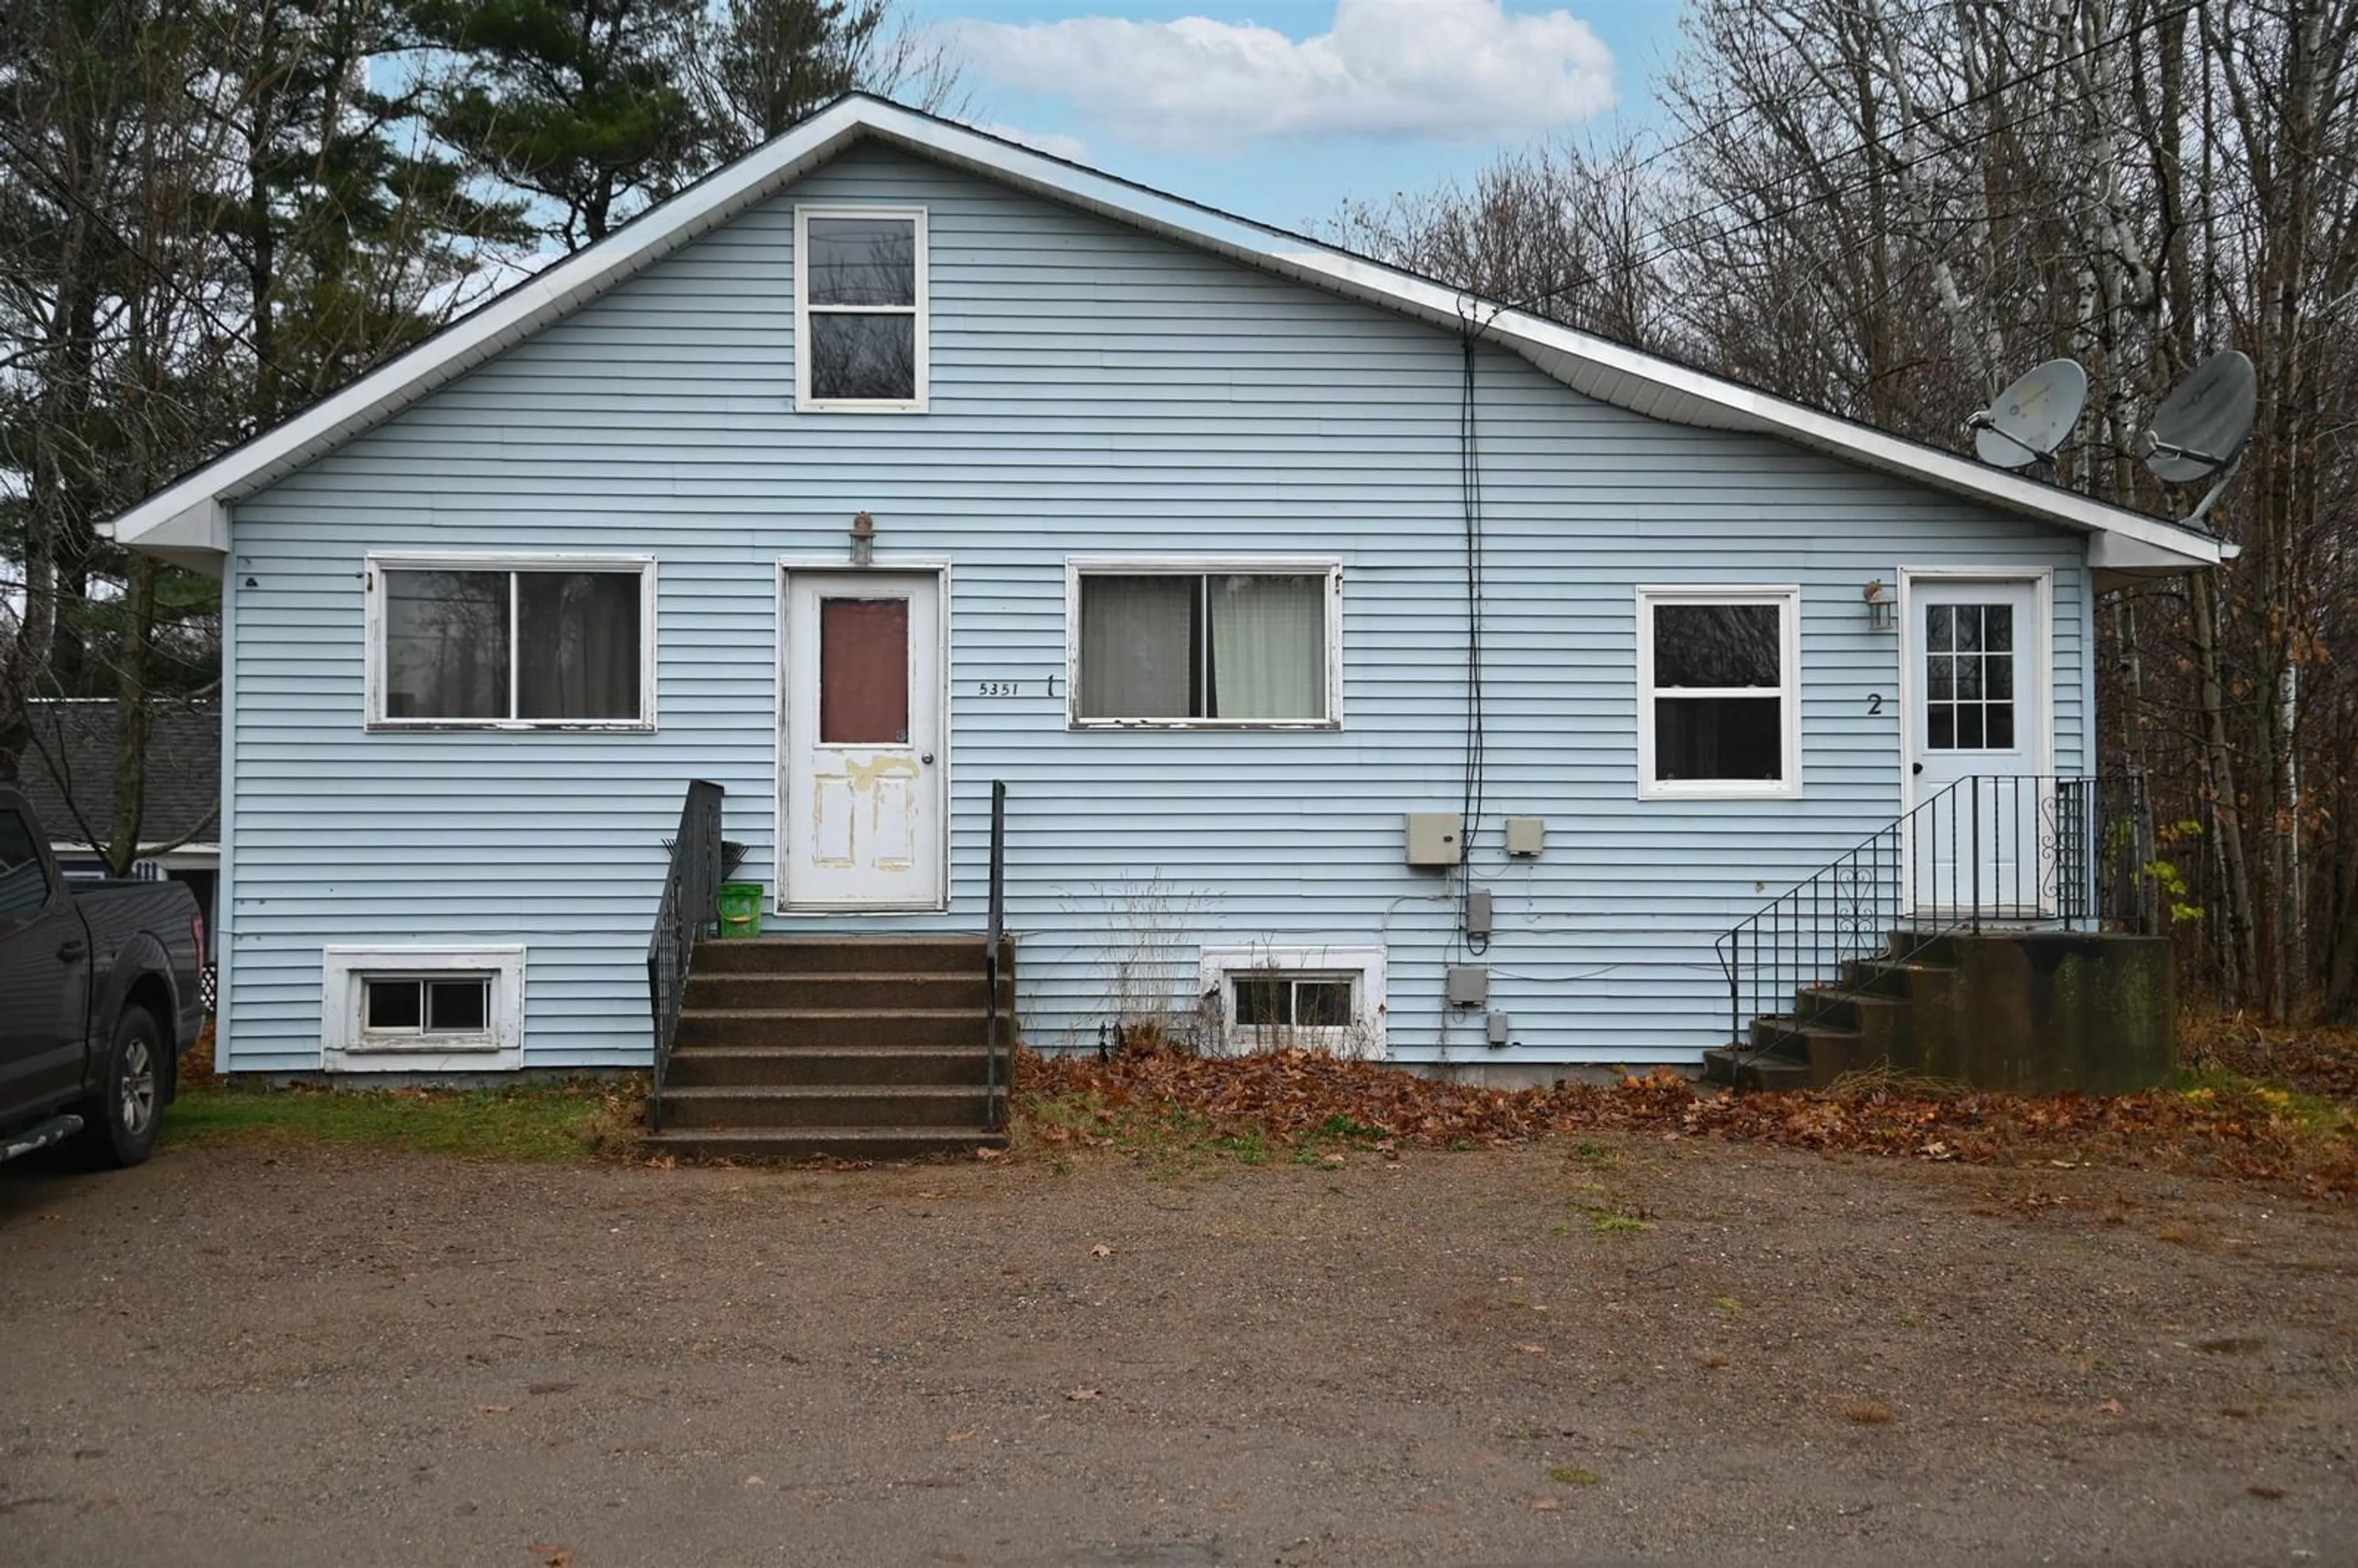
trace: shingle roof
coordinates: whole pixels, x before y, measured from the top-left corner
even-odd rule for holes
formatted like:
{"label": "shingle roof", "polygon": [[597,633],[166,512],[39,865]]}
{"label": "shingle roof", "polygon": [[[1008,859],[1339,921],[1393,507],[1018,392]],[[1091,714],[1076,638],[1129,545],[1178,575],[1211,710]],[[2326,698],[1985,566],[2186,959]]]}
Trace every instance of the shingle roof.
{"label": "shingle roof", "polygon": [[[81,842],[88,830],[103,836],[112,821],[114,755],[120,706],[112,698],[37,700],[28,706],[33,737],[19,762],[21,787],[53,842]],[[146,772],[146,804],[140,837],[144,845],[168,843],[201,827],[197,841],[217,841],[217,828],[204,826],[216,808],[220,794],[221,711],[217,702],[158,705],[152,716]]]}

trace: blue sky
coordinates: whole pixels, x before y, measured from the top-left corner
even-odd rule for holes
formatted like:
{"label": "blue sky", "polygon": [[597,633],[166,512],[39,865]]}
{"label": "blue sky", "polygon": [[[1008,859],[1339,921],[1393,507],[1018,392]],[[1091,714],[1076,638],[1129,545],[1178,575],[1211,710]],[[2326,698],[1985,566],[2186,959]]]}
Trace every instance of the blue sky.
{"label": "blue sky", "polygon": [[1377,200],[1474,173],[1503,149],[1586,128],[1606,135],[1659,122],[1652,87],[1678,46],[1679,0],[907,0],[911,21],[955,29],[957,54],[967,61],[967,118],[1129,178],[1282,227],[1300,229],[1332,216],[1346,200]]}

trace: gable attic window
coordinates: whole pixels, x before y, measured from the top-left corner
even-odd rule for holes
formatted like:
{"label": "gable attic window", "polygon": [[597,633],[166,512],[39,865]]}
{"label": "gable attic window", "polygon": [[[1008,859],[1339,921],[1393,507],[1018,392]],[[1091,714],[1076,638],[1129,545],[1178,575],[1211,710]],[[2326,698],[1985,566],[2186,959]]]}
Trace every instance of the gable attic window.
{"label": "gable attic window", "polygon": [[919,412],[925,407],[927,393],[927,289],[926,217],[923,208],[796,207],[795,213],[796,407],[805,411]]}
{"label": "gable attic window", "polygon": [[1781,798],[1800,795],[1798,588],[1681,588],[1638,589],[1639,793],[1640,798]]}
{"label": "gable attic window", "polygon": [[369,722],[373,728],[626,730],[654,728],[654,563],[651,557],[370,557],[367,572]]}
{"label": "gable attic window", "polygon": [[1332,728],[1339,725],[1339,564],[1332,561],[1076,560],[1069,564],[1068,602],[1071,721],[1076,728],[1148,726],[1257,728]]}

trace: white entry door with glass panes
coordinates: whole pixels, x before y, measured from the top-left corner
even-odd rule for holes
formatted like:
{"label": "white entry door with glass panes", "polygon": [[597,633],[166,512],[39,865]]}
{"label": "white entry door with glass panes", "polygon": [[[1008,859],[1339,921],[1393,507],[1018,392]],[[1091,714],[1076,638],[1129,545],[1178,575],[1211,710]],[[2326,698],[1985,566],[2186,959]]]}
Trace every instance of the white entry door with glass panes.
{"label": "white entry door with glass panes", "polygon": [[795,569],[787,575],[782,751],[783,905],[791,910],[938,908],[944,882],[940,578],[936,573]]}
{"label": "white entry door with glass panes", "polygon": [[2001,918],[2035,918],[2052,903],[2052,868],[2041,848],[2041,825],[2050,820],[2051,781],[2047,779],[2050,713],[2041,579],[1919,577],[1910,579],[1906,654],[1910,671],[1908,735],[1911,813],[1906,829],[1911,907],[1919,916],[1974,912]]}

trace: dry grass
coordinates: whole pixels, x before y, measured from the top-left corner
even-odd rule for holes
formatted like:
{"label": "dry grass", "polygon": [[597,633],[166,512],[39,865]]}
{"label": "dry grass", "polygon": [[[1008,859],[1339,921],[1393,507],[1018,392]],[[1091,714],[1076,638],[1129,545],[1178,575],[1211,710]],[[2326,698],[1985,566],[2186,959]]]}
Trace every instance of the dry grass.
{"label": "dry grass", "polygon": [[1859,1425],[1881,1425],[1889,1423],[1893,1419],[1893,1412],[1888,1405],[1879,1400],[1865,1399],[1855,1399],[1844,1401],[1840,1408],[1844,1420]]}

